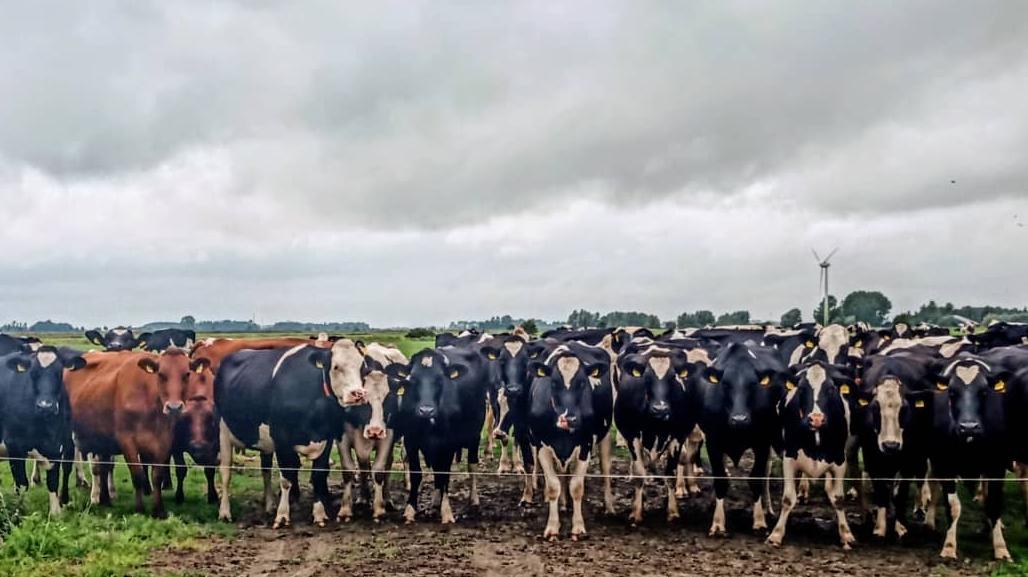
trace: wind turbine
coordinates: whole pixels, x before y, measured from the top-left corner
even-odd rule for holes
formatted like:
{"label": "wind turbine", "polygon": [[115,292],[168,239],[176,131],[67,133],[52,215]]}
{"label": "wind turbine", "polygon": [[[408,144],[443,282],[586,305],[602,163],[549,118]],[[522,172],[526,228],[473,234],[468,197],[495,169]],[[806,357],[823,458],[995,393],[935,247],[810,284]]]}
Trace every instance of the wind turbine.
{"label": "wind turbine", "polygon": [[829,294],[829,269],[831,265],[830,260],[838,250],[836,246],[823,260],[815,250],[811,249],[814,256],[820,268],[819,285],[819,291],[822,291],[823,299],[822,303],[823,315],[823,321],[822,326],[829,326],[829,306],[828,302]]}

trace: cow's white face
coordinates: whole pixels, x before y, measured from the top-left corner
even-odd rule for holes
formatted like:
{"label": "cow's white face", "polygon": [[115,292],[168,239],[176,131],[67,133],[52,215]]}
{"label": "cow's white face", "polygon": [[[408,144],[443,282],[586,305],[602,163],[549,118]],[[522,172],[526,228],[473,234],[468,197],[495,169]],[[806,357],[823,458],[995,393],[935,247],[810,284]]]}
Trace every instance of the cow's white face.
{"label": "cow's white face", "polygon": [[879,449],[884,453],[902,449],[903,439],[903,432],[900,417],[903,402],[901,382],[895,378],[886,378],[875,389],[874,399],[878,406],[880,414],[880,429],[878,433],[878,441]]}
{"label": "cow's white face", "polygon": [[364,361],[363,353],[354,342],[348,339],[339,339],[333,346],[331,350],[331,364],[329,375],[332,390],[342,406],[347,407],[363,404],[366,400],[361,371]]}
{"label": "cow's white face", "polygon": [[364,381],[365,400],[371,408],[371,414],[369,422],[364,426],[363,435],[365,439],[372,440],[384,438],[386,434],[386,425],[384,411],[384,403],[389,391],[388,379],[385,373],[375,370],[365,376]]}

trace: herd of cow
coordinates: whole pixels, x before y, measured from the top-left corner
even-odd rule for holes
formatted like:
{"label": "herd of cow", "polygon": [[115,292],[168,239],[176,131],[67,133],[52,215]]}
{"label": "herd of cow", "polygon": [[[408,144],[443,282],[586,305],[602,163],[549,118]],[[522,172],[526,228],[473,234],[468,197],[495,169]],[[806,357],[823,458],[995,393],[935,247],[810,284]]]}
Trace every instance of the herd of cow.
{"label": "herd of cow", "polygon": [[[259,450],[266,508],[277,527],[290,525],[290,504],[298,499],[301,459],[310,460],[314,523],[325,526],[331,501],[328,482],[333,444],[339,447],[344,488],[336,519],[347,522],[353,515],[354,490],[369,494],[375,520],[386,515],[394,446],[402,446],[408,477],[405,522],[416,520],[423,462],[433,471],[434,500],[443,524],[456,521],[449,497],[450,470],[465,457],[470,478],[470,507],[479,506],[477,467],[483,428],[502,446],[498,472],[524,472],[523,504],[534,501],[537,471],[542,471],[548,515],[543,537],[555,540],[560,533],[560,511],[572,503],[571,539],[585,535],[583,500],[591,453],[597,452],[606,513],[615,513],[611,484],[612,424],[627,446],[635,492],[629,518],[634,525],[643,520],[643,486],[651,474],[665,479],[667,519],[679,517],[677,498],[697,491],[701,446],[706,445],[715,499],[710,535],[725,535],[726,456],[736,463],[751,450],[752,529],[766,532],[773,509],[768,485],[774,454],[782,458],[782,507],[766,541],[781,545],[790,512],[809,489],[809,479],[823,479],[844,548],[855,542],[843,506],[847,484],[860,498],[869,477],[876,537],[905,536],[911,483],[922,489],[916,507],[933,528],[936,503],[945,503],[949,516],[941,556],[956,557],[957,525],[962,512],[956,481],[979,481],[996,559],[1010,559],[1002,532],[1003,480],[1011,468],[1028,478],[1028,325],[995,323],[982,333],[956,336],[936,327],[798,326],[789,328],[721,327],[655,334],[647,329],[559,329],[533,339],[519,329],[507,334],[446,334],[408,360],[397,348],[342,338],[207,339],[198,342],[192,331],[169,330],[137,335],[125,327],[86,335],[104,351],[83,352],[45,345],[36,339],[0,335],[0,435],[17,487],[27,487],[26,461],[33,460],[45,471],[52,514],[68,501],[72,464],[91,463],[91,500],[110,504],[114,455],[122,455],[132,475],[137,511],[144,512],[144,495],[152,494],[152,514],[163,517],[162,491],[176,470],[176,500],[182,502],[187,452],[206,474],[208,501],[220,504],[219,518],[231,520],[230,491],[233,452],[246,448]],[[271,487],[273,458],[281,471],[278,498]]]}

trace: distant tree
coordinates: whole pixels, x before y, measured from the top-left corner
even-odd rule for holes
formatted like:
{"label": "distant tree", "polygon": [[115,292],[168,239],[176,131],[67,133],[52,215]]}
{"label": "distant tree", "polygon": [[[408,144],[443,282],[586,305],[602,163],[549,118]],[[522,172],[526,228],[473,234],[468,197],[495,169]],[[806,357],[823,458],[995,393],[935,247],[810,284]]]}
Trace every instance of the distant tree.
{"label": "distant tree", "polygon": [[715,324],[716,318],[712,311],[706,310],[699,310],[694,313],[683,313],[679,315],[676,321],[677,327],[682,328],[693,328],[702,327]]}
{"label": "distant tree", "polygon": [[[892,303],[884,294],[878,291],[869,291],[859,290],[850,293],[845,297],[840,308],[843,317],[848,321],[864,322],[874,326],[880,326],[884,325],[891,309]],[[938,318],[938,308],[932,300],[932,305],[935,318]]]}
{"label": "distant tree", "polygon": [[[842,313],[838,306],[838,301],[834,295],[828,295],[829,323],[842,322]],[[813,312],[813,317],[816,323],[823,323],[823,300],[819,300]]]}
{"label": "distant tree", "polygon": [[792,308],[781,316],[780,326],[785,327],[791,327],[802,322],[802,311],[798,308]]}
{"label": "distant tree", "polygon": [[194,329],[196,324],[196,319],[190,315],[186,315],[180,320],[180,324],[183,329]]}
{"label": "distant tree", "polygon": [[750,323],[750,313],[746,309],[729,313],[724,313],[716,318],[716,325],[724,326],[725,325],[745,325]]}
{"label": "distant tree", "polygon": [[539,332],[535,319],[529,319],[521,324],[522,329],[530,335],[535,335],[539,333]]}
{"label": "distant tree", "polygon": [[426,328],[413,328],[406,333],[405,337],[409,339],[421,340],[433,338],[435,334],[433,330]]}

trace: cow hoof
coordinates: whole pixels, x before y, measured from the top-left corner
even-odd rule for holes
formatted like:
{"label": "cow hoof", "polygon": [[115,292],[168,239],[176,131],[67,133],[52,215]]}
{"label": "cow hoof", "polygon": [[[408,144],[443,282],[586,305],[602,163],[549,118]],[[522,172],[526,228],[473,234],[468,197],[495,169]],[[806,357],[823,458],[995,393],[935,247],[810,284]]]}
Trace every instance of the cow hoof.
{"label": "cow hoof", "polygon": [[350,523],[353,516],[349,515],[341,515],[337,517],[337,522],[340,523]]}
{"label": "cow hoof", "polygon": [[781,547],[782,543],[782,538],[773,534],[766,539],[765,543],[776,548]]}
{"label": "cow hoof", "polygon": [[273,524],[273,529],[287,528],[290,526],[290,522],[288,518],[282,518],[280,517],[275,520]]}
{"label": "cow hoof", "polygon": [[571,538],[572,542],[577,542],[581,540],[585,540],[587,538],[587,534],[583,531],[584,532],[576,533],[572,533]]}
{"label": "cow hoof", "polygon": [[1005,547],[994,552],[994,556],[995,560],[1009,562],[1013,560],[1009,552]]}
{"label": "cow hoof", "polygon": [[403,514],[405,524],[409,525],[415,522],[416,513],[414,509],[411,505],[407,505]]}
{"label": "cow hoof", "polygon": [[509,464],[501,462],[497,469],[497,475],[502,475],[511,473],[512,470]]}
{"label": "cow hoof", "polygon": [[914,522],[919,523],[924,523],[926,519],[926,511],[918,509],[913,512],[913,518]]}
{"label": "cow hoof", "polygon": [[528,508],[532,507],[532,502],[533,501],[522,498],[519,502],[518,506],[521,508]]}
{"label": "cow hoof", "polygon": [[675,492],[675,497],[679,499],[685,499],[689,496],[686,490],[684,489],[676,489]]}
{"label": "cow hoof", "polygon": [[676,513],[668,513],[667,518],[667,523],[671,523],[675,522],[680,519],[680,514]]}
{"label": "cow hoof", "polygon": [[714,538],[724,538],[728,536],[727,531],[723,528],[711,528],[709,532],[708,531],[708,536]]}
{"label": "cow hoof", "polygon": [[520,465],[514,467],[513,471],[515,474],[522,475],[526,475],[527,473],[524,467]]}
{"label": "cow hoof", "polygon": [[554,534],[550,534],[552,535],[544,535],[544,539],[548,540],[551,543],[556,543],[558,540],[558,535]]}
{"label": "cow hoof", "polygon": [[637,515],[630,515],[629,517],[630,527],[634,528],[641,524],[643,519],[641,515],[635,516]]}
{"label": "cow hoof", "polygon": [[230,514],[219,514],[219,521],[224,522],[231,523],[232,519]]}

